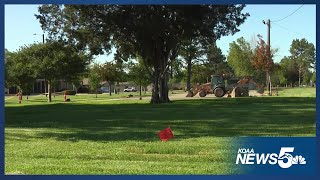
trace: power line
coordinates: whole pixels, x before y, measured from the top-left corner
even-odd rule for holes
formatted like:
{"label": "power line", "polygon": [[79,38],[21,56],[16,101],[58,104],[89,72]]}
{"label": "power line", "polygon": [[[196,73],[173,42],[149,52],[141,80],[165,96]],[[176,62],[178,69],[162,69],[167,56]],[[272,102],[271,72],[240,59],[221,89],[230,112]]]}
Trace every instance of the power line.
{"label": "power line", "polygon": [[274,24],[281,28],[286,30],[292,33],[293,33],[303,36],[307,37],[307,35],[297,32],[292,31],[289,29],[285,27],[273,22],[272,24]]}
{"label": "power line", "polygon": [[278,22],[283,20],[291,16],[292,15],[304,6],[304,4],[302,4],[302,5],[290,14],[281,19],[273,21],[270,22]]}

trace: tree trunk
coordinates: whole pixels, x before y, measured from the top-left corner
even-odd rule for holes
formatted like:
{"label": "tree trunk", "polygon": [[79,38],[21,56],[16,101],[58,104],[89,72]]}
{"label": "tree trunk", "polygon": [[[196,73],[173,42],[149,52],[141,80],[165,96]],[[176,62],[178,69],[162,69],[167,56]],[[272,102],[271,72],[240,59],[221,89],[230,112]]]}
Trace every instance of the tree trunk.
{"label": "tree trunk", "polygon": [[266,71],[266,86],[268,93],[269,96],[271,94],[270,87],[269,75],[269,71]]}
{"label": "tree trunk", "polygon": [[190,57],[187,61],[187,91],[190,92],[191,92],[191,76],[192,70],[191,72],[192,68],[191,70],[192,67],[192,63],[191,65],[192,62],[192,60]]}
{"label": "tree trunk", "polygon": [[301,70],[300,67],[298,73],[299,71],[299,88],[301,85]]}
{"label": "tree trunk", "polygon": [[142,87],[140,83],[140,100],[142,100]]}
{"label": "tree trunk", "polygon": [[47,87],[48,93],[48,102],[52,102],[51,93],[51,80],[49,80],[47,84],[48,84],[48,89]]}
{"label": "tree trunk", "polygon": [[111,97],[111,83],[109,83],[109,94]]}
{"label": "tree trunk", "polygon": [[23,100],[23,90],[22,89],[20,90],[19,91],[21,95],[21,100]]}
{"label": "tree trunk", "polygon": [[271,76],[270,72],[268,72],[268,76],[269,88],[269,95],[272,96],[272,89]]}
{"label": "tree trunk", "polygon": [[46,78],[44,81],[45,93],[46,95],[47,91],[47,83]]}
{"label": "tree trunk", "polygon": [[152,95],[151,102],[152,104],[156,104],[160,103],[159,100],[159,83],[158,85],[159,77],[159,70],[155,69],[153,81]]}
{"label": "tree trunk", "polygon": [[160,98],[161,102],[165,103],[170,102],[169,95],[168,97],[169,92],[169,88],[168,84],[169,74],[166,72],[164,76],[160,79]]}
{"label": "tree trunk", "polygon": [[160,103],[165,103],[170,102],[168,95],[169,93],[169,88],[168,84],[169,76],[168,69],[166,68],[168,64],[169,56],[165,54],[162,57],[160,67],[160,71],[161,75],[159,80],[160,94],[159,93],[160,99]]}
{"label": "tree trunk", "polygon": [[155,104],[162,103],[170,102],[168,95],[169,91],[168,82],[169,77],[168,68],[170,64],[169,65],[169,60],[172,47],[170,44],[161,38],[156,40],[155,39],[154,48],[154,52],[153,56],[154,60],[153,69],[154,67],[153,79],[153,83],[154,87],[152,91],[152,94],[151,103]]}
{"label": "tree trunk", "polygon": [[97,95],[98,91],[97,93],[98,89],[96,87],[96,97],[97,99]]}

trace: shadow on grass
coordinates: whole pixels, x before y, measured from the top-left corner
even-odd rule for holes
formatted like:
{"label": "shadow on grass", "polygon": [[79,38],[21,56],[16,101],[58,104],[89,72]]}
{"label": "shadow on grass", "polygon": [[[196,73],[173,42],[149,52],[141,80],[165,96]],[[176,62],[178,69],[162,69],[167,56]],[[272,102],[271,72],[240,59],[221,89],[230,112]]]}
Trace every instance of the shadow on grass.
{"label": "shadow on grass", "polygon": [[[288,97],[284,98],[280,97],[268,97],[264,98],[211,99],[181,100],[166,104],[155,105],[147,104],[77,104],[73,103],[47,104],[31,106],[15,107],[5,107],[6,114],[5,125],[8,128],[35,128],[35,132],[27,138],[52,138],[63,141],[77,141],[81,140],[100,141],[119,141],[128,140],[151,141],[158,140],[157,133],[161,130],[169,126],[171,127],[177,140],[195,137],[201,137],[212,136],[216,137],[237,136],[315,136],[315,125],[316,121],[315,98],[301,97]],[[16,133],[10,133],[9,139],[17,139],[22,134]],[[42,130],[38,128],[47,128]]]}

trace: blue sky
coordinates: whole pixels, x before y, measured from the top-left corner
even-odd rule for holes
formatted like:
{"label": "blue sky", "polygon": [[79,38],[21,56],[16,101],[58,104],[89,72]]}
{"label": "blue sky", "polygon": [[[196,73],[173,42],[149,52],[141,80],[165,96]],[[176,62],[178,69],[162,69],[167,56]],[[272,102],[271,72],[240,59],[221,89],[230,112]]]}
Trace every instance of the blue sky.
{"label": "blue sky", "polygon": [[[304,38],[316,45],[316,5],[303,5],[300,9],[290,16],[282,21],[271,23],[271,48],[278,48],[279,50],[274,59],[278,63],[283,56],[289,55],[289,50],[292,40]],[[5,5],[5,47],[10,51],[16,51],[21,46],[36,42],[42,42],[42,36],[41,38],[42,31],[39,24],[34,15],[36,14],[38,5]],[[266,40],[267,36],[267,26],[262,23],[262,20],[270,19],[272,22],[283,18],[289,15],[300,7],[302,5],[247,5],[243,12],[248,12],[251,16],[239,27],[240,31],[235,34],[236,35],[223,37],[216,43],[222,50],[223,54],[227,55],[230,43],[243,36],[247,41],[250,41],[259,34],[263,36]],[[112,59],[112,55],[108,56],[98,56],[96,61],[101,62]],[[35,33],[40,35],[32,35]]]}

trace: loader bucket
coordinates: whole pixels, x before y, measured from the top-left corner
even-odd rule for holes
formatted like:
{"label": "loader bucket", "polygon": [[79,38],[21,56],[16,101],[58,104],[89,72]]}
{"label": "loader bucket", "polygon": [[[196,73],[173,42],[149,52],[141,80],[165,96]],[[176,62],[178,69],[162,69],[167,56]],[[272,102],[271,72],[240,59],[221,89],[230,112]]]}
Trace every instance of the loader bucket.
{"label": "loader bucket", "polygon": [[193,92],[187,92],[189,93],[185,96],[188,97],[193,97]]}

